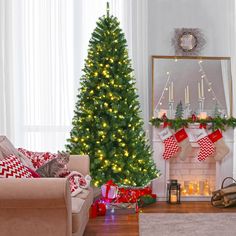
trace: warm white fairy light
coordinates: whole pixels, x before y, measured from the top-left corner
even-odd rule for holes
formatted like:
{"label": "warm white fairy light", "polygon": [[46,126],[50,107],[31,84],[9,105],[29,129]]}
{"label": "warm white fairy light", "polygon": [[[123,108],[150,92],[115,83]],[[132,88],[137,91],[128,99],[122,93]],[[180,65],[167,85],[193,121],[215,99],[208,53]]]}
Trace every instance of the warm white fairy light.
{"label": "warm white fairy light", "polygon": [[[220,107],[223,107],[219,100],[217,98],[215,92],[212,87],[212,82],[209,81],[205,72],[202,65],[202,61],[199,61],[199,64],[200,70],[198,71],[202,72],[201,79],[202,77],[202,81],[205,81],[208,86],[208,90],[209,94],[211,91],[212,96],[212,100],[216,100]],[[202,84],[201,85],[202,87]]]}
{"label": "warm white fairy light", "polygon": [[166,73],[167,77],[168,76],[163,90],[159,100],[158,101],[156,106],[154,110],[156,113],[158,109],[158,105],[162,105],[162,102],[161,102],[164,97],[165,90],[166,92],[168,89],[167,85],[168,85],[170,78],[170,73],[168,70]]}

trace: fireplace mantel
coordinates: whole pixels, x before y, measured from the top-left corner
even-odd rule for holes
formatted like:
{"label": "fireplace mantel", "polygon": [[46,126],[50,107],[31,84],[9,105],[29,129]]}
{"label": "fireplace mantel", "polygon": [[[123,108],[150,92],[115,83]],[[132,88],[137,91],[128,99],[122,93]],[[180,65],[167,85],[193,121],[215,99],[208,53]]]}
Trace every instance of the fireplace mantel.
{"label": "fireplace mantel", "polygon": [[[153,128],[153,135],[152,142],[153,148],[154,154],[153,152],[153,157],[158,169],[160,170],[161,176],[152,182],[153,192],[158,195],[158,200],[165,200],[166,194],[166,184],[170,177],[170,169],[169,171],[170,160],[164,160],[162,156],[163,150],[163,144],[161,140],[158,135],[162,128]],[[217,189],[220,188],[221,183],[224,178],[228,176],[234,176],[235,171],[234,168],[235,162],[233,153],[234,153],[234,129],[227,129],[223,134],[224,140],[227,146],[229,147],[230,151],[224,159],[220,162],[215,162],[216,172],[216,184],[215,188]],[[190,137],[189,137],[192,147],[198,147],[198,145],[190,135],[194,132],[195,127],[190,128],[186,130]],[[191,197],[187,199],[188,201],[195,200],[206,200],[206,198],[197,199]]]}

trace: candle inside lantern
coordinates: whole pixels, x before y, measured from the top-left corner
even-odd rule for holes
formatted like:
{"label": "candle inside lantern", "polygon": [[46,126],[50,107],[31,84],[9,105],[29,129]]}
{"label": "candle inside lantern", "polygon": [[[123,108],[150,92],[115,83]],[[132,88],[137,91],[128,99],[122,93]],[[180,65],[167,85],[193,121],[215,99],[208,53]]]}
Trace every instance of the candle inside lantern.
{"label": "candle inside lantern", "polygon": [[177,201],[177,196],[175,194],[171,194],[170,202],[172,203],[176,203]]}

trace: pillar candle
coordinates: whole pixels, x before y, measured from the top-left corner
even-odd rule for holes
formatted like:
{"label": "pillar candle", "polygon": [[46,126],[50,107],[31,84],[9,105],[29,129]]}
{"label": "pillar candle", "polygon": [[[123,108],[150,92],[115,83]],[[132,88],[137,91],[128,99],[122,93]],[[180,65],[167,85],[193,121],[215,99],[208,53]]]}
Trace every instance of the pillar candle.
{"label": "pillar candle", "polygon": [[200,82],[198,82],[198,96],[199,100],[201,97],[201,93]]}
{"label": "pillar candle", "polygon": [[171,83],[171,99],[173,102],[174,98],[173,87],[173,80]]}
{"label": "pillar candle", "polygon": [[171,96],[170,85],[168,89],[169,93],[169,103],[171,100]]}
{"label": "pillar candle", "polygon": [[201,82],[201,97],[204,98],[204,81],[202,77]]}
{"label": "pillar candle", "polygon": [[186,91],[187,99],[187,103],[189,103],[189,86],[187,85]]}
{"label": "pillar candle", "polygon": [[187,104],[187,96],[186,87],[185,90],[185,104]]}

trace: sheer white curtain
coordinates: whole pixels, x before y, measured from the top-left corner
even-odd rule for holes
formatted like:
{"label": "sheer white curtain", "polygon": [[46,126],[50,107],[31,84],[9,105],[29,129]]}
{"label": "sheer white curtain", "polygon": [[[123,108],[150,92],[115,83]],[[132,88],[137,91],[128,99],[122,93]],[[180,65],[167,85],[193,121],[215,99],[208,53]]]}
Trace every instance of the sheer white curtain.
{"label": "sheer white curtain", "polygon": [[34,150],[45,150],[54,151],[64,148],[65,140],[70,128],[74,105],[74,84],[73,39],[73,25],[74,21],[73,14],[73,0],[40,0],[35,1],[29,0],[1,0],[1,91],[1,128],[0,132],[7,135],[16,145]]}
{"label": "sheer white curtain", "polygon": [[[88,43],[98,18],[106,13],[106,0],[8,0],[0,0],[0,38],[1,42],[0,55],[0,134],[5,134],[12,140],[15,145],[38,151],[55,151],[59,149],[63,149],[70,131],[79,80],[87,53]],[[147,46],[147,0],[110,0],[110,12],[119,18],[123,30],[128,41],[129,55],[133,62],[143,117],[145,122],[145,127],[148,127],[149,112],[148,93],[148,69]]]}

